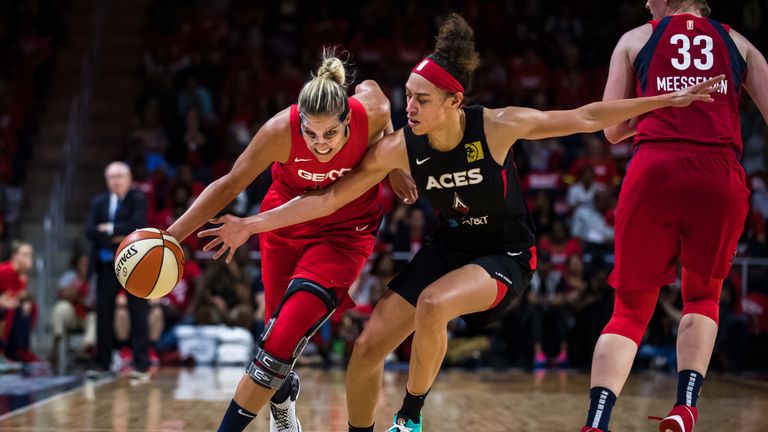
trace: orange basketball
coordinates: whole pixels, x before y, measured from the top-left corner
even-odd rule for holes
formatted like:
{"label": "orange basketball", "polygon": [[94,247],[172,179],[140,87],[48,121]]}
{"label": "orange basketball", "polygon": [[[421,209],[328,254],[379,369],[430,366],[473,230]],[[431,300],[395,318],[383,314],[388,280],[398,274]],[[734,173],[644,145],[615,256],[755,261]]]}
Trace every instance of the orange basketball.
{"label": "orange basketball", "polygon": [[143,228],[135,231],[126,237],[119,246],[115,255],[114,269],[117,277],[122,286],[132,294],[138,297],[147,298],[158,298],[166,295],[174,288],[183,275],[184,265],[184,254],[177,240],[167,232],[153,228]]}

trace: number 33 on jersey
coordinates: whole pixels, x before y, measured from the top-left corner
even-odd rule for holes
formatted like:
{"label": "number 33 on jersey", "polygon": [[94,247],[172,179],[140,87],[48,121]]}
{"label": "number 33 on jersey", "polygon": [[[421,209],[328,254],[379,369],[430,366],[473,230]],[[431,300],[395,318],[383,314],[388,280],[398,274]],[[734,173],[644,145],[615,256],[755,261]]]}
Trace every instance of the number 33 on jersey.
{"label": "number 33 on jersey", "polygon": [[739,98],[746,68],[746,64],[729,33],[730,27],[710,19],[688,14],[679,14],[665,17],[657,21],[650,21],[654,31],[648,41],[638,54],[633,64],[637,80],[637,95],[652,96],[678,91],[721,74],[726,76],[713,96],[715,102],[711,104],[694,104],[684,109],[666,108],[649,113],[641,117],[637,127],[636,142],[659,141],[682,141],[713,145],[733,146],[737,153],[741,153],[741,137],[737,115]]}

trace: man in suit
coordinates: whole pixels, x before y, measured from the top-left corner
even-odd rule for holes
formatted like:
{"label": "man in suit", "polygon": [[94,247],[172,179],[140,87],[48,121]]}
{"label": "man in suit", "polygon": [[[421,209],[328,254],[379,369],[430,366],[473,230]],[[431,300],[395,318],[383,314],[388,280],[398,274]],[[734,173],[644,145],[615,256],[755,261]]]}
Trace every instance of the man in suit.
{"label": "man in suit", "polygon": [[[115,343],[114,330],[115,301],[120,289],[120,285],[114,272],[113,263],[115,251],[125,236],[147,224],[147,205],[145,197],[141,191],[131,189],[132,177],[129,166],[122,162],[112,162],[105,168],[105,177],[108,191],[99,194],[92,200],[87,225],[87,235],[93,244],[92,261],[94,270],[97,274],[96,289],[97,343],[96,366],[100,371],[108,371],[111,363],[111,358]],[[148,378],[147,371],[149,367],[148,344],[148,314],[149,306],[147,300],[127,294],[131,326],[131,338],[134,361],[134,370],[131,378],[143,380]]]}

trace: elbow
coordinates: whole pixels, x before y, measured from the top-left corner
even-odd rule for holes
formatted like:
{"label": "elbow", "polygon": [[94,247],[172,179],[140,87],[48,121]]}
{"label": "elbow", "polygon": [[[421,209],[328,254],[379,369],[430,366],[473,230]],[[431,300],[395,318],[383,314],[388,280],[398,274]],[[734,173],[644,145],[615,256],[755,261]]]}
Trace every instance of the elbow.
{"label": "elbow", "polygon": [[618,126],[612,126],[604,129],[603,131],[607,140],[612,144],[616,144],[623,141],[624,137],[620,132]]}
{"label": "elbow", "polygon": [[373,80],[368,79],[370,80],[365,80],[359,84],[355,87],[355,94],[361,93],[369,90],[372,88],[378,88],[378,87],[377,83]]}
{"label": "elbow", "polygon": [[[319,217],[324,217],[329,216],[333,214],[343,207],[343,205],[340,205],[330,199],[327,199],[320,207],[320,213],[321,213]],[[323,198],[329,198],[325,197]]]}
{"label": "elbow", "polygon": [[604,123],[601,124],[600,119],[597,118],[593,111],[592,106],[594,103],[582,107],[572,111],[577,122],[576,128],[579,129],[578,133],[590,133],[595,132],[603,128]]}

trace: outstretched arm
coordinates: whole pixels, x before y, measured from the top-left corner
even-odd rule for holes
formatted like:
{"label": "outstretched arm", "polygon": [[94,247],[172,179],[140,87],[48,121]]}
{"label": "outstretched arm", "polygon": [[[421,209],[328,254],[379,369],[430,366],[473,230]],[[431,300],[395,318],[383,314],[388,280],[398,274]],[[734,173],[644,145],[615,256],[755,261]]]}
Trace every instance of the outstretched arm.
{"label": "outstretched arm", "polygon": [[290,131],[289,108],[276,115],[265,124],[256,134],[248,146],[238,158],[230,172],[207,186],[201,194],[184,214],[169,227],[168,232],[178,240],[182,241],[220,211],[251,183],[256,177],[274,161],[286,161],[290,152]]}
{"label": "outstretched arm", "polygon": [[331,186],[296,198],[276,208],[244,219],[227,216],[210,221],[221,226],[199,232],[198,237],[214,237],[214,239],[203,248],[207,251],[221,245],[214,256],[215,260],[229,250],[227,262],[230,262],[235,250],[252,235],[261,232],[269,231],[323,217],[331,214],[358,197],[381,181],[392,169],[407,169],[408,163],[403,131],[399,131],[387,136],[369,148],[363,160],[359,166],[345,175]]}
{"label": "outstretched arm", "polygon": [[724,80],[724,74],[677,92],[656,96],[595,102],[573,110],[555,111],[539,111],[534,109],[511,107],[491,111],[494,122],[495,134],[504,134],[507,138],[535,140],[581,133],[594,132],[653,110],[666,107],[684,107],[696,101],[712,102],[711,93],[718,89],[714,86]]}

